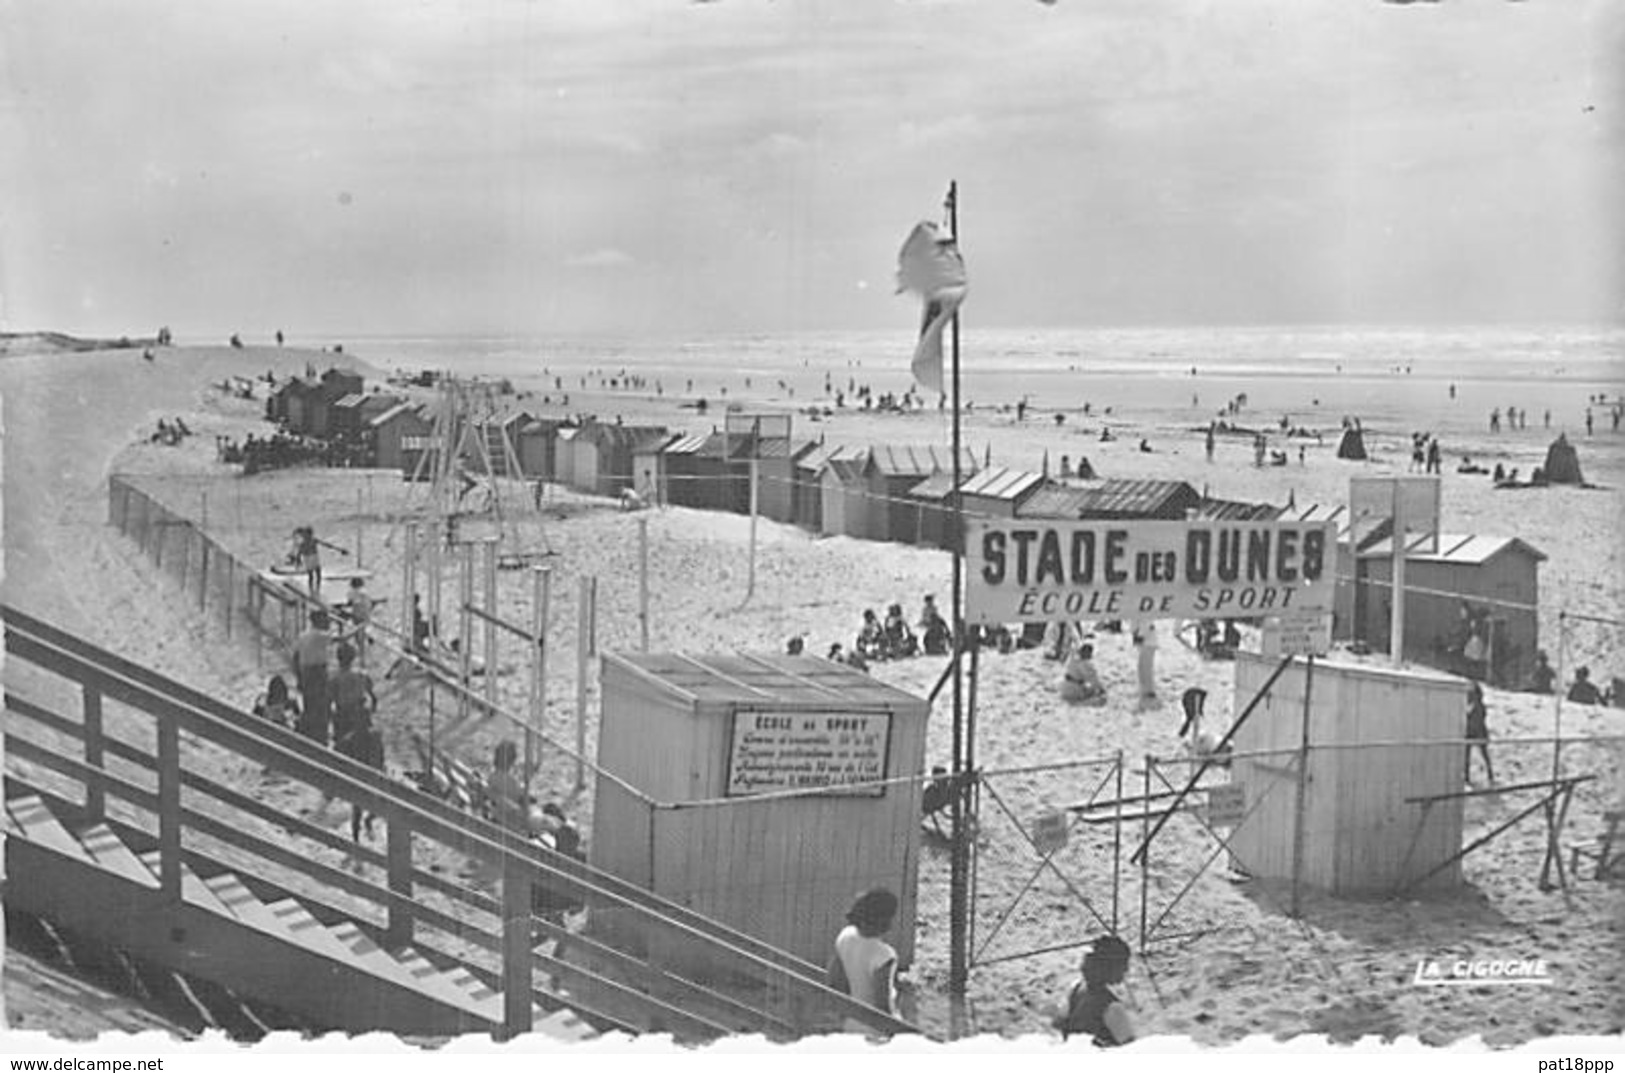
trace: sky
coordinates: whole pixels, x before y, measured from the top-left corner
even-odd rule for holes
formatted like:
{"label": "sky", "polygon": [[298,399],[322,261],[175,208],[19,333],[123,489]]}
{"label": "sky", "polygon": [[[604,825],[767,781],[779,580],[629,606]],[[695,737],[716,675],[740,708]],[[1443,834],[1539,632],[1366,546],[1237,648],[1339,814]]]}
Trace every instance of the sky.
{"label": "sky", "polygon": [[940,218],[949,181],[960,187],[959,237],[971,281],[963,316],[996,327],[1312,324],[1618,324],[1625,320],[1625,5],[1613,0],[1465,0],[1399,5],[1372,0],[502,0],[241,0],[228,4],[147,0],[0,0],[0,330],[146,333],[165,323],[183,337],[222,333],[620,336],[910,329],[918,304],[893,293],[897,250],[916,221]]}

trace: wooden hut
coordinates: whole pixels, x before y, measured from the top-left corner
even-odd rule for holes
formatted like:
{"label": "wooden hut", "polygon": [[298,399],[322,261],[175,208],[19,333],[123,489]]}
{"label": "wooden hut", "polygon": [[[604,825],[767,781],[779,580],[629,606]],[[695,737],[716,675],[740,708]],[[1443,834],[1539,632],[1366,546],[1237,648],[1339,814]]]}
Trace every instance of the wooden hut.
{"label": "wooden hut", "polygon": [[824,535],[844,535],[865,539],[876,529],[870,515],[878,509],[865,474],[868,458],[868,451],[859,453],[835,455],[826,460],[820,476],[822,495],[820,530]]}
{"label": "wooden hut", "polygon": [[[1405,634],[1403,655],[1406,660],[1457,673],[1466,670],[1459,653],[1466,638],[1464,608],[1488,623],[1490,682],[1506,686],[1521,686],[1532,668],[1538,646],[1538,567],[1548,556],[1518,538],[1441,533],[1437,551],[1412,548],[1406,558]],[[1392,540],[1384,536],[1356,554],[1353,615],[1355,636],[1377,650],[1388,650],[1391,624]]]}
{"label": "wooden hut", "polygon": [[[909,490],[934,473],[951,473],[954,469],[952,450],[939,447],[876,445],[871,451],[864,475],[874,499],[867,516],[867,531],[853,534],[876,540],[914,542],[920,529],[919,505],[908,497]],[[961,478],[977,473],[974,455],[968,448],[962,448],[960,466]]]}
{"label": "wooden hut", "polygon": [[747,515],[750,505],[750,458],[754,445],[748,436],[732,435],[715,431],[707,438],[695,455],[696,477],[703,504],[708,509],[721,510]]}
{"label": "wooden hut", "polygon": [[794,497],[797,459],[812,451],[817,445],[811,441],[796,442],[792,439],[769,438],[760,441],[757,448],[757,498],[759,511],[763,516],[786,523],[794,520]]}
{"label": "wooden hut", "polygon": [[648,502],[663,504],[668,502],[666,498],[665,449],[683,438],[682,434],[670,433],[663,436],[646,440],[637,446],[633,454],[633,489]]}
{"label": "wooden hut", "polygon": [[715,509],[714,489],[707,488],[702,482],[699,455],[713,433],[684,434],[671,440],[660,450],[659,470],[661,482],[661,500],[667,504],[705,509]]}
{"label": "wooden hut", "polygon": [[[372,464],[380,468],[399,469],[409,476],[433,429],[432,423],[419,405],[411,402],[402,402],[368,421],[368,433],[372,447]],[[408,456],[414,465],[407,465]]]}
{"label": "wooden hut", "polygon": [[822,532],[822,473],[827,462],[838,455],[862,450],[843,445],[821,443],[796,459],[794,464],[793,520],[800,527],[815,532]]}
{"label": "wooden hut", "polygon": [[[1231,785],[1241,787],[1246,819],[1231,832],[1230,846],[1235,864],[1260,879],[1290,879],[1296,846],[1302,844],[1300,876],[1305,883],[1339,895],[1389,895],[1418,880],[1420,890],[1448,889],[1461,883],[1460,860],[1445,864],[1462,849],[1463,799],[1441,797],[1462,790],[1465,686],[1461,680],[1435,673],[1317,659],[1310,679],[1301,660],[1288,667],[1232,739]],[[1238,710],[1252,701],[1276,667],[1276,661],[1243,651],[1237,655],[1235,696]],[[1297,839],[1298,803],[1297,754],[1304,737],[1306,681],[1308,685],[1308,780],[1303,785],[1303,838]],[[1379,745],[1362,748],[1313,748],[1371,743],[1440,743]]]}
{"label": "wooden hut", "polygon": [[[905,967],[913,957],[927,703],[843,664],[812,657],[697,656],[607,653],[602,662],[602,709],[596,761],[611,777],[597,778],[590,854],[594,865],[813,962],[823,964],[854,893],[884,885],[899,895],[901,909],[889,937]],[[778,791],[835,787],[869,783],[805,796],[772,796]],[[660,959],[682,959],[682,950],[661,950]]]}
{"label": "wooden hut", "polygon": [[953,481],[951,473],[936,473],[910,488],[906,494],[907,498],[916,503],[916,531],[911,542],[917,545],[952,550],[954,546],[954,533],[952,521],[952,502]]}
{"label": "wooden hut", "polygon": [[516,429],[516,448],[523,474],[527,479],[552,481],[557,479],[555,464],[556,440],[558,430],[568,424],[563,418],[533,418]]}
{"label": "wooden hut", "polygon": [[584,426],[565,426],[558,429],[555,437],[554,480],[577,490],[592,490],[596,484],[597,474],[597,455],[591,444],[584,438]]}
{"label": "wooden hut", "polygon": [[1014,518],[1019,506],[1025,503],[1048,483],[1047,478],[1040,474],[1016,470],[1001,465],[979,471],[962,481],[959,488],[962,512],[968,517],[987,517]]}

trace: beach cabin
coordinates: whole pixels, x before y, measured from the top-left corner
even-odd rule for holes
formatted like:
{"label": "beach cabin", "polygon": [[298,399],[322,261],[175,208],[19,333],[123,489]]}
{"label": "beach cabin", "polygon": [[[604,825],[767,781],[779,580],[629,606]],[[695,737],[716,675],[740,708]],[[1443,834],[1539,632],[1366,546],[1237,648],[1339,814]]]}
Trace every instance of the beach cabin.
{"label": "beach cabin", "polygon": [[[822,966],[854,894],[882,885],[899,895],[900,911],[888,938],[906,968],[915,952],[915,897],[921,848],[920,803],[929,704],[846,665],[816,657],[610,653],[602,659],[597,763],[603,774],[594,781],[592,865]],[[651,960],[671,962],[704,955],[678,947],[650,950]],[[588,930],[637,929],[634,917],[591,921]]]}
{"label": "beach cabin", "polygon": [[558,429],[555,437],[554,458],[554,481],[578,490],[588,490],[596,480],[596,453],[592,446],[584,437],[585,426],[565,426]]}
{"label": "beach cabin", "polygon": [[765,438],[759,442],[757,450],[757,500],[759,513],[776,521],[788,523],[794,520],[796,461],[818,446],[812,441],[798,442],[792,439]]}
{"label": "beach cabin", "polygon": [[[1487,621],[1489,643],[1488,678],[1492,684],[1513,688],[1526,682],[1539,646],[1538,568],[1548,556],[1517,537],[1440,533],[1437,551],[1413,546],[1406,556],[1405,632],[1403,657],[1408,661],[1460,674],[1466,669],[1459,655],[1464,636],[1464,606]],[[1356,552],[1352,616],[1355,636],[1376,650],[1388,651],[1391,625],[1392,540],[1386,536]]]}
{"label": "beach cabin", "polygon": [[667,431],[662,427],[620,425],[590,420],[579,428],[561,430],[557,439],[559,454],[557,464],[568,469],[559,473],[560,479],[577,490],[600,495],[614,496],[631,485],[633,477],[633,453],[640,445],[664,437]]}
{"label": "beach cabin", "polygon": [[1183,520],[1200,507],[1202,500],[1201,494],[1188,484],[1180,481],[1110,478],[1060,484],[1048,484],[1032,493],[1025,502],[1016,506],[1016,517],[1044,517],[1086,520]]}
{"label": "beach cabin", "polygon": [[1015,518],[1018,507],[1027,502],[1049,482],[1042,474],[1016,470],[1002,466],[994,466],[980,471],[963,480],[959,488],[962,511],[967,517],[982,518]]}
{"label": "beach cabin", "polygon": [[662,437],[650,439],[640,444],[633,453],[633,489],[649,503],[665,504],[666,484],[664,462],[664,451],[668,446],[682,438],[681,434],[669,433]]}
{"label": "beach cabin", "polygon": [[813,532],[822,532],[822,472],[829,459],[844,451],[850,452],[857,449],[821,442],[812,449],[795,460],[793,467],[795,484],[792,491],[793,509],[793,520],[796,525]]}
{"label": "beach cabin", "polygon": [[303,397],[311,388],[310,383],[298,378],[281,382],[267,399],[266,410],[266,419],[284,425],[290,429],[294,427],[292,414],[296,409],[303,420]]}
{"label": "beach cabin", "polygon": [[951,473],[936,473],[910,488],[906,494],[907,499],[916,504],[916,530],[910,543],[920,546],[953,550],[952,501],[953,480]]}
{"label": "beach cabin", "polygon": [[560,418],[534,418],[520,425],[516,432],[516,447],[523,475],[529,479],[556,480],[555,453],[557,431],[569,423]]}
{"label": "beach cabin", "polygon": [[[871,451],[864,475],[874,499],[868,514],[866,532],[852,534],[874,539],[914,543],[920,528],[919,505],[908,498],[909,490],[934,473],[952,473],[954,466],[951,450],[939,447],[876,445]],[[973,453],[962,447],[960,465],[961,478],[976,473],[977,467]]]}
{"label": "beach cabin", "polygon": [[694,457],[696,479],[690,483],[695,486],[701,502],[708,509],[721,510],[747,515],[750,507],[750,456],[754,448],[753,440],[747,435],[712,432]]}
{"label": "beach cabin", "polygon": [[337,403],[348,397],[360,395],[364,390],[364,380],[360,375],[335,368],[328,368],[313,389],[306,394],[302,430],[307,434],[320,438],[331,438],[334,434],[334,410]]}
{"label": "beach cabin", "polygon": [[867,540],[875,527],[870,517],[877,509],[866,474],[868,450],[855,453],[834,455],[826,461],[820,475],[822,507],[819,531],[826,536],[845,535]]}
{"label": "beach cabin", "polygon": [[707,432],[680,435],[670,440],[659,451],[658,471],[661,501],[673,505],[715,510],[717,491],[703,486],[701,480],[700,453],[713,434]]}
{"label": "beach cabin", "polygon": [[[1317,659],[1310,676],[1302,659],[1288,666],[1233,737],[1229,785],[1240,788],[1243,821],[1229,826],[1232,863],[1257,879],[1291,879],[1300,845],[1298,875],[1304,883],[1338,895],[1395,895],[1413,884],[1422,891],[1449,890],[1461,882],[1461,860],[1450,861],[1463,847],[1463,798],[1449,796],[1462,790],[1466,691],[1463,680],[1435,672]],[[1280,661],[1244,651],[1237,655],[1235,667],[1236,709],[1244,709],[1258,694]],[[1303,837],[1298,838],[1298,753],[1304,741],[1306,717],[1310,748],[1302,806]]]}
{"label": "beach cabin", "polygon": [[[378,468],[399,469],[409,476],[433,429],[432,423],[419,405],[412,402],[402,402],[368,421],[368,433],[372,443],[372,462]],[[407,463],[409,455],[413,464]]]}

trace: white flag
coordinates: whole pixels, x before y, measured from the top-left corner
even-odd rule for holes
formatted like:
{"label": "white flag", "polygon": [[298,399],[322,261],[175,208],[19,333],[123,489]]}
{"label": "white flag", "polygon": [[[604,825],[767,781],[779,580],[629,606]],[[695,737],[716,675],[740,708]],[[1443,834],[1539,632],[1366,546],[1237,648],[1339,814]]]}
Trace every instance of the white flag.
{"label": "white flag", "polygon": [[920,332],[911,366],[914,378],[926,389],[943,393],[942,354],[941,336],[968,292],[965,267],[954,238],[942,236],[934,222],[920,222],[910,233],[899,254],[898,292],[911,291],[925,299]]}

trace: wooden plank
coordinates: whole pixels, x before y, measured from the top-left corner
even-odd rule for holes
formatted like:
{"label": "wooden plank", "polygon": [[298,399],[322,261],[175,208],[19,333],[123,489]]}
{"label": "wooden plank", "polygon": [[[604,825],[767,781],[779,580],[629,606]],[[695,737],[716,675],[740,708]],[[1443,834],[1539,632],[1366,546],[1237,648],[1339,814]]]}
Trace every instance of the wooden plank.
{"label": "wooden plank", "polygon": [[60,822],[52,812],[37,795],[7,799],[5,808],[15,824],[28,841],[69,857],[91,864],[96,863],[85,848]]}
{"label": "wooden plank", "polygon": [[155,888],[159,886],[158,878],[124,843],[107,825],[98,823],[78,834],[79,841],[94,860],[105,869],[115,872],[140,885]]}

